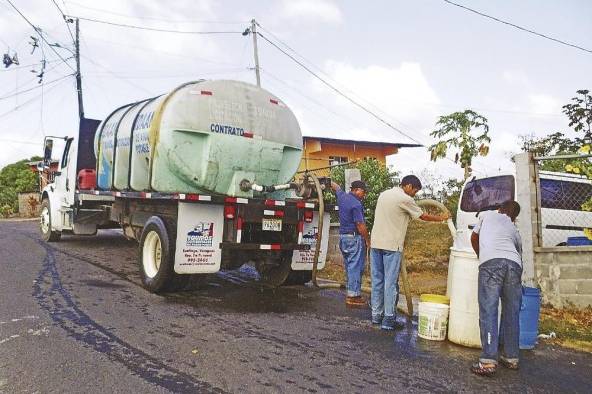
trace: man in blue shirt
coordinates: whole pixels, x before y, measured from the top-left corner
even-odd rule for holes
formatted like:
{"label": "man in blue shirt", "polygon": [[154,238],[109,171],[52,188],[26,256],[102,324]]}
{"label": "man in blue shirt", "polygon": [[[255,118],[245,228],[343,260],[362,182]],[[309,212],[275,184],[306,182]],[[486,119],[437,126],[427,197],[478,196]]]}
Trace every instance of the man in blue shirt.
{"label": "man in blue shirt", "polygon": [[366,307],[367,303],[361,295],[361,280],[365,264],[366,251],[369,245],[369,240],[368,231],[365,222],[362,203],[361,202],[366,194],[366,184],[362,181],[354,181],[351,185],[351,192],[345,193],[336,183],[332,183],[332,189],[336,192],[337,204],[339,209],[340,235],[340,242],[339,244],[344,260],[345,271],[347,276],[347,290],[346,307],[359,308]]}

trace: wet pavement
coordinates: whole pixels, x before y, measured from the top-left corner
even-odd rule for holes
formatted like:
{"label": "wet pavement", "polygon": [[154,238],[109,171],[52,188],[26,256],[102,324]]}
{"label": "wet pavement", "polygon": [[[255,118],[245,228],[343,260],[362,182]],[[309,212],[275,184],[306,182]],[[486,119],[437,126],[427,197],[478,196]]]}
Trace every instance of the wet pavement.
{"label": "wet pavement", "polygon": [[141,287],[137,264],[137,243],[125,240],[117,231],[101,231],[97,237],[64,236],[60,243],[48,244],[40,241],[35,222],[0,221],[0,380],[0,392],[143,392],[396,392],[400,391],[419,392],[477,391],[500,392],[590,392],[592,383],[592,355],[541,345],[534,350],[521,352],[521,368],[518,372],[501,369],[495,378],[477,377],[468,372],[469,364],[478,357],[479,351],[444,342],[426,341],[416,336],[416,322],[408,322],[404,329],[389,334],[374,328],[369,321],[369,311],[344,309],[344,292],[332,289],[320,290],[298,286],[262,290],[251,276],[235,272],[218,274],[194,280],[184,292],[161,296],[148,293]]}

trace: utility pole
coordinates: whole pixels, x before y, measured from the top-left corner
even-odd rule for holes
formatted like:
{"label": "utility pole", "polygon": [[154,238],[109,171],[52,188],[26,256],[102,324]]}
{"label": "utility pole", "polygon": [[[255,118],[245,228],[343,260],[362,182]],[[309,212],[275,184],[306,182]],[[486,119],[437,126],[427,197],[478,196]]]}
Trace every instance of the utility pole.
{"label": "utility pole", "polygon": [[80,56],[79,33],[79,20],[77,17],[75,20],[75,47],[76,69],[76,85],[78,97],[79,116],[80,122],[84,117],[83,99],[82,92],[81,72],[80,67]]}
{"label": "utility pole", "polygon": [[256,23],[255,19],[252,19],[251,24],[251,32],[253,39],[254,56],[255,66],[256,80],[258,88],[259,87],[261,87],[260,76],[260,70],[258,54],[257,40]]}

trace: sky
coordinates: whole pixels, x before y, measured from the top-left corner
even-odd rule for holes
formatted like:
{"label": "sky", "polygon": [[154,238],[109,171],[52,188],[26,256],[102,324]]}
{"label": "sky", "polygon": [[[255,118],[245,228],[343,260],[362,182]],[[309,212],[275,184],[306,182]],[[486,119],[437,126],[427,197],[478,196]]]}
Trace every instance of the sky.
{"label": "sky", "polygon": [[[492,141],[489,156],[473,161],[474,174],[489,175],[512,169],[511,156],[520,150],[519,135],[544,136],[559,130],[571,135],[562,108],[581,89],[592,89],[592,53],[554,42],[485,18],[439,0],[394,0],[374,1],[288,0],[264,1],[184,0],[166,1],[10,0],[34,26],[38,27],[48,43],[58,43],[62,48],[43,45],[32,53],[31,36],[40,36],[6,0],[0,0],[0,43],[3,53],[18,54],[20,65],[0,69],[0,166],[41,153],[44,135],[71,136],[77,132],[78,110],[74,76],[73,40],[60,11],[80,19],[80,50],[85,117],[102,119],[119,106],[170,91],[182,83],[198,79],[233,79],[255,83],[252,36],[240,35],[255,17],[262,34],[327,82],[395,127],[396,131],[342,97],[259,36],[258,42],[262,87],[277,95],[294,111],[304,135],[401,143],[419,142],[427,146],[434,142],[430,135],[439,116],[471,108],[488,119]],[[555,38],[592,50],[592,2],[584,0],[528,0],[518,1],[455,0],[459,4]],[[426,148],[405,148],[386,162],[401,173],[413,173],[428,179],[462,178],[463,171],[450,159],[430,162]],[[215,34],[175,33],[121,27],[95,21],[188,32],[228,32]],[[47,61],[42,82],[37,78],[43,58]]]}

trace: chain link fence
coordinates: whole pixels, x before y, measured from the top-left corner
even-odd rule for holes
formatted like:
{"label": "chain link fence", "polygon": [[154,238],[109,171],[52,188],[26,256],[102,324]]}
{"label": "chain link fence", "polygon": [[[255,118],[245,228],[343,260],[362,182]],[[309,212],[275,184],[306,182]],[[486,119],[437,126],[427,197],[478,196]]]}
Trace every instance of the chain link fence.
{"label": "chain link fence", "polygon": [[579,160],[589,160],[589,158],[576,158],[572,156],[556,156],[535,158],[537,171],[537,193],[539,201],[538,207],[541,224],[541,231],[542,247],[592,245],[592,181],[583,176],[569,172],[565,169],[574,168]]}

